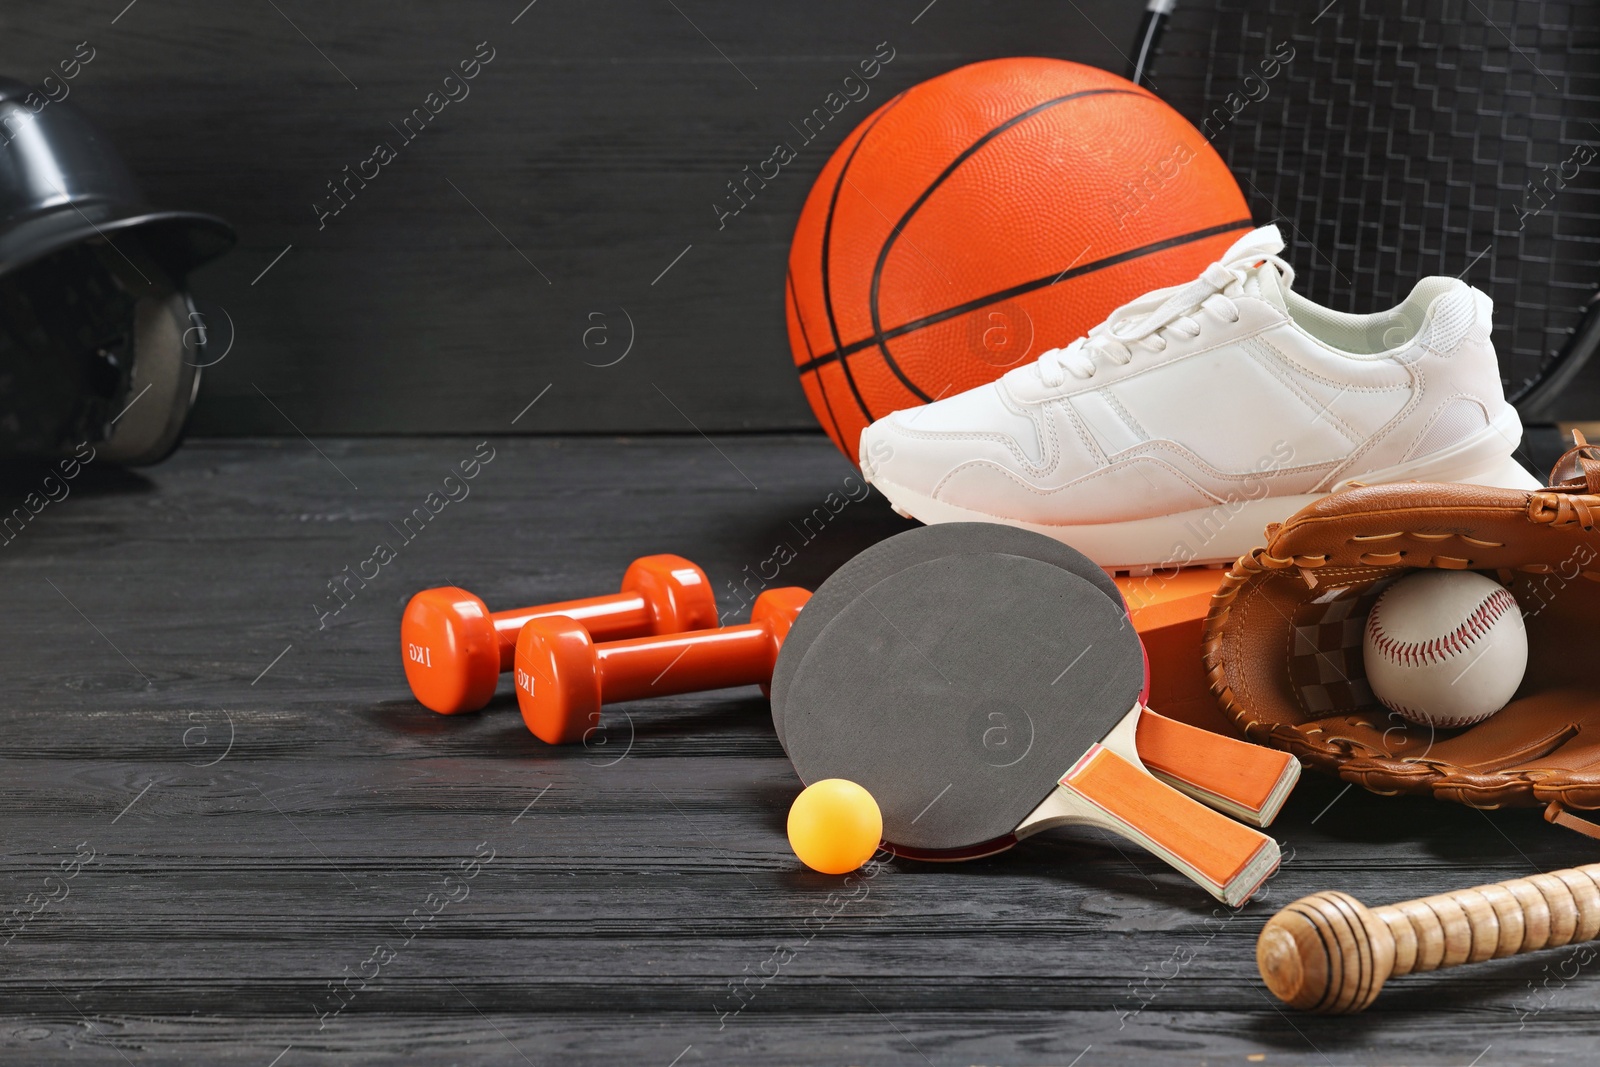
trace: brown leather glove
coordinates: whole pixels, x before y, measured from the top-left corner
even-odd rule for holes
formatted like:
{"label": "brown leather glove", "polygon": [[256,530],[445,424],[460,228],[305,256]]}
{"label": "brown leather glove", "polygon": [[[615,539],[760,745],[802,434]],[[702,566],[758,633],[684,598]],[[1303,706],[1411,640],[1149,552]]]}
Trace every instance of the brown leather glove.
{"label": "brown leather glove", "polygon": [[[1223,710],[1252,740],[1292,752],[1304,763],[1380,793],[1424,793],[1478,807],[1546,805],[1546,818],[1599,837],[1600,827],[1567,813],[1567,809],[1600,809],[1600,687],[1594,683],[1600,638],[1600,450],[1575,433],[1575,445],[1554,468],[1549,489],[1527,492],[1457,484],[1406,483],[1354,488],[1319,500],[1267,532],[1268,544],[1240,558],[1226,574],[1204,625],[1203,652],[1208,681]],[[1386,582],[1419,567],[1480,570],[1512,590],[1523,612],[1530,646],[1526,676],[1510,705],[1481,723],[1451,732],[1410,724],[1378,703],[1365,680],[1361,653],[1366,614]]]}

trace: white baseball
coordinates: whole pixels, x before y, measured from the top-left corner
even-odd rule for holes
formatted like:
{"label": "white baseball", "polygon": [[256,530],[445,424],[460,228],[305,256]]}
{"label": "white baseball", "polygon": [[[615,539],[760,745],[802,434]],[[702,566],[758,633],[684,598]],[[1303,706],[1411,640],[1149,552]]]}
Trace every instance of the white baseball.
{"label": "white baseball", "polygon": [[1488,718],[1507,704],[1525,676],[1528,652],[1523,616],[1513,596],[1497,582],[1472,571],[1425,570],[1397,580],[1381,594],[1368,616],[1364,638],[1364,663],[1369,685],[1382,704],[1411,722],[1443,728],[1465,727]]}

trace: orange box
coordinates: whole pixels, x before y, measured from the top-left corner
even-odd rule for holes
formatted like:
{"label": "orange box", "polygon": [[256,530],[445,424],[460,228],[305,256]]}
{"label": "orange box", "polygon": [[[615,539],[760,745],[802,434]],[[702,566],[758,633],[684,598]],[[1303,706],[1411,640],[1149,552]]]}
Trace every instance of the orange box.
{"label": "orange box", "polygon": [[1150,664],[1151,685],[1148,703],[1153,711],[1209,731],[1238,738],[1243,736],[1223,714],[1207,686],[1201,656],[1201,633],[1214,591],[1220,586],[1223,571],[1210,568],[1186,568],[1145,576],[1120,576],[1113,578],[1129,605],[1131,618],[1144,643]]}

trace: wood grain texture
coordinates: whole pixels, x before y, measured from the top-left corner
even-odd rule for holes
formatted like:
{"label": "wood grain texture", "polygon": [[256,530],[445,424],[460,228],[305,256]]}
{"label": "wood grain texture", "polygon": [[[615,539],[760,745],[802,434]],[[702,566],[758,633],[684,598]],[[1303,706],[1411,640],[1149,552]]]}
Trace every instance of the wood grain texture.
{"label": "wood grain texture", "polygon": [[[795,376],[784,325],[782,290],[790,234],[811,181],[835,146],[873,107],[909,86],[970,61],[1019,54],[1058,55],[1120,71],[1140,10],[1124,0],[853,3],[848,0],[538,1],[267,3],[140,2],[118,15],[96,0],[14,0],[0,8],[0,71],[38,81],[88,39],[97,55],[70,84],[70,96],[117,141],[156,202],[220,213],[239,228],[240,247],[194,279],[219,346],[234,332],[234,350],[207,375],[194,429],[213,434],[354,433],[504,432],[522,404],[509,396],[554,382],[565,400],[519,431],[620,432],[814,428]],[[850,103],[808,144],[794,127],[886,40],[895,52],[860,102]],[[486,40],[495,58],[408,143],[392,130]],[[786,140],[800,155],[724,227],[713,208],[746,165],[754,169]],[[322,229],[313,207],[384,140],[398,152]]]}
{"label": "wood grain texture", "polygon": [[1328,890],[1296,901],[1269,920],[1258,939],[1257,958],[1263,980],[1278,998],[1300,1010],[1337,1013],[1359,1012],[1371,1005],[1389,977],[1453,967],[1592,940],[1600,930],[1600,863],[1587,865],[1370,908],[1346,893]]}
{"label": "wood grain texture", "polygon": [[[1364,1016],[1340,1021],[1279,1013],[1256,977],[1253,945],[1265,919],[1287,901],[1334,886],[1369,901],[1423,895],[1575,865],[1592,858],[1588,842],[1525,811],[1481,812],[1419,798],[1381,798],[1309,776],[1273,828],[1287,855],[1264,898],[1230,914],[1153,859],[1091,832],[1050,831],[996,858],[950,867],[894,862],[855,884],[802,871],[783,838],[786,809],[799,789],[755,688],[618,705],[602,744],[556,749],[539,744],[518,721],[508,682],[484,712],[445,718],[409,701],[396,649],[399,614],[410,591],[449,580],[507,605],[613,589],[621,566],[642,552],[678,551],[707,568],[733,618],[749,611],[725,584],[788,542],[796,557],[771,583],[813,585],[859,549],[905,527],[876,495],[815,516],[854,473],[820,437],[497,440],[467,499],[450,504],[320,631],[313,605],[342,566],[356,566],[480,439],[327,441],[286,440],[195,443],[141,475],[91,466],[0,552],[5,704],[0,713],[0,915],[22,906],[81,844],[96,855],[0,952],[0,1062],[38,1064],[370,1064],[643,1063],[1072,1064],[1229,1063],[1264,1054],[1267,1064],[1472,1063],[1566,1063],[1600,1036],[1596,965],[1581,945],[1396,981]],[[332,983],[361,972],[381,945],[395,955],[327,1024]],[[406,922],[449,877],[468,889],[407,941]],[[0,471],[0,503],[11,504],[36,483],[37,468]],[[480,843],[495,858],[460,882]]]}

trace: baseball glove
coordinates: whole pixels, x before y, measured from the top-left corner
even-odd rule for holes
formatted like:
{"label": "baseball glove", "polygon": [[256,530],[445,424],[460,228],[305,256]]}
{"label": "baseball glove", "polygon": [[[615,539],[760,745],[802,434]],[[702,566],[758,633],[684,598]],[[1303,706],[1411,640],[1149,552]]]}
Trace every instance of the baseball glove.
{"label": "baseball glove", "polygon": [[[1600,838],[1600,826],[1572,815],[1569,809],[1600,809],[1600,700],[1592,658],[1600,647],[1600,450],[1575,433],[1575,446],[1556,464],[1548,489],[1527,492],[1459,484],[1406,483],[1352,488],[1319,500],[1266,532],[1268,545],[1237,559],[1216,593],[1202,634],[1208,684],[1226,714],[1254,741],[1289,751],[1304,763],[1379,793],[1423,793],[1481,808],[1544,805],[1546,819]],[[1497,579],[1514,594],[1524,614],[1530,651],[1524,681],[1509,705],[1479,724],[1449,731],[1414,725],[1379,704],[1366,681],[1361,658],[1366,615],[1385,584],[1415,568],[1473,569]]]}

